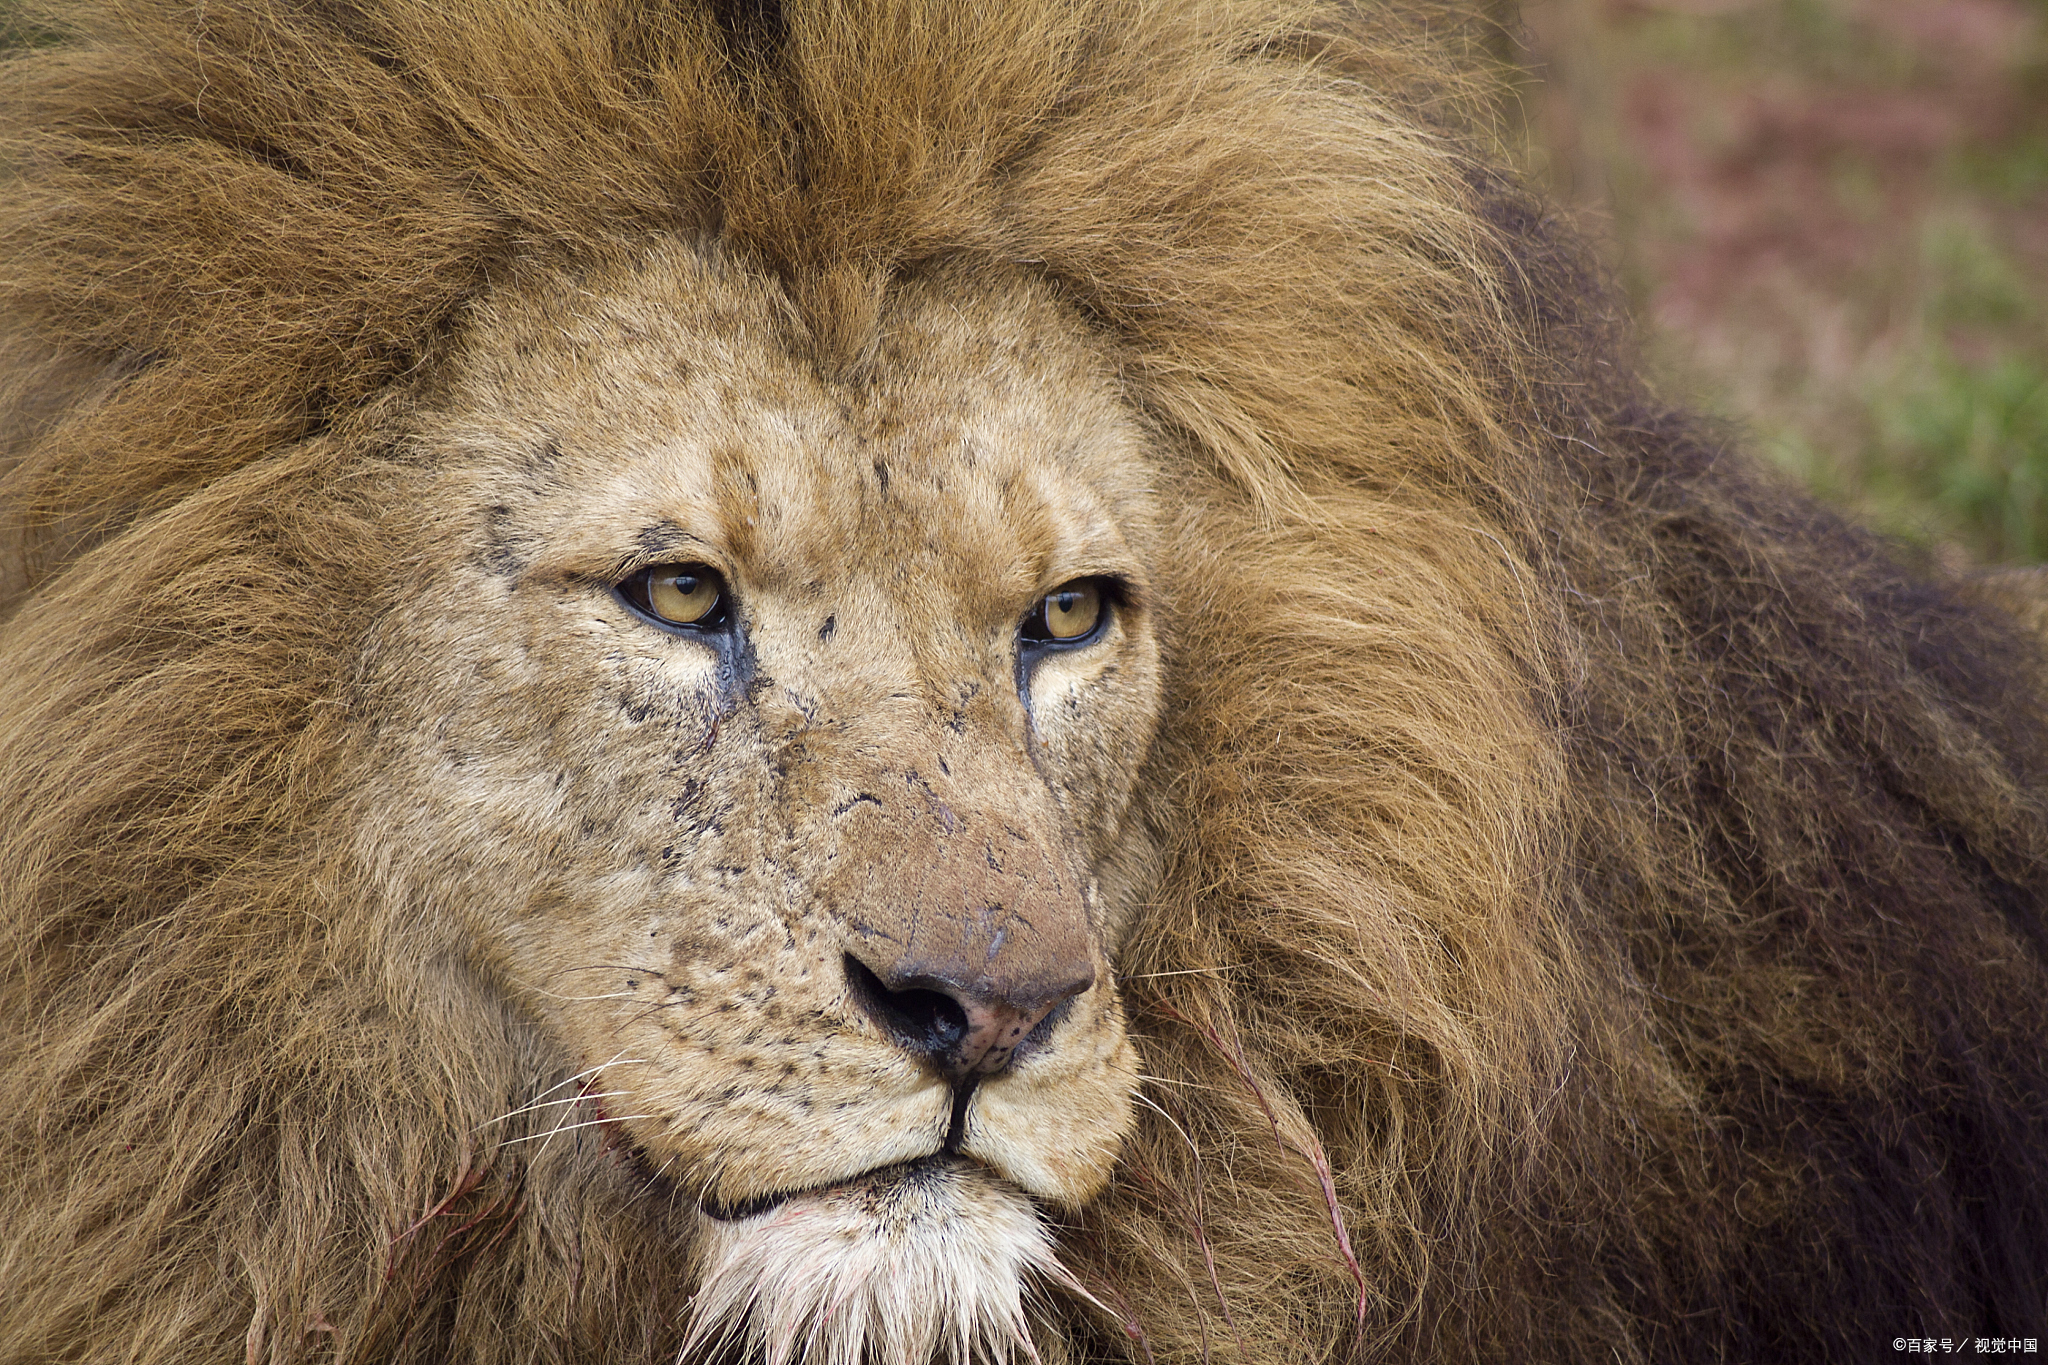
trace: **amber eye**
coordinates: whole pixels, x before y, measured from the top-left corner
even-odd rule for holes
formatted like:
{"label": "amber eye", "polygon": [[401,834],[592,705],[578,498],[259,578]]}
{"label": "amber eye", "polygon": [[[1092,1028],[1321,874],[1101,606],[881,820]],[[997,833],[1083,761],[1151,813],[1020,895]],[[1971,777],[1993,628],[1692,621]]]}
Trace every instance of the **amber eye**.
{"label": "amber eye", "polygon": [[1021,633],[1024,640],[1040,643],[1080,643],[1092,637],[1106,617],[1106,595],[1102,579],[1075,579],[1045,595],[1024,623]]}
{"label": "amber eye", "polygon": [[641,570],[618,585],[618,590],[634,607],[664,623],[680,626],[711,627],[723,624],[727,615],[727,592],[722,578],[715,570],[700,564],[669,564]]}

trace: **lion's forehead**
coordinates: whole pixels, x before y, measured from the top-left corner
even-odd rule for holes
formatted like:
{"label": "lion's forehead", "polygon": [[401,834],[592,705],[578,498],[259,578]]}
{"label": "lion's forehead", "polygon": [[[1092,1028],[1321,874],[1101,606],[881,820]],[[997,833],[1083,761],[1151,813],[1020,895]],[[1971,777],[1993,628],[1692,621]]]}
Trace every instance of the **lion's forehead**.
{"label": "lion's forehead", "polygon": [[481,307],[431,437],[466,465],[488,532],[531,551],[521,568],[586,575],[601,572],[630,547],[669,537],[678,559],[715,555],[754,588],[821,601],[863,583],[910,597],[919,610],[1000,621],[1052,581],[1098,572],[1142,573],[1153,492],[1135,471],[1142,435],[1076,323],[1017,281],[965,282],[900,290],[882,309],[869,355],[831,373],[816,362],[766,285],[672,247],[633,267],[595,279],[530,281]]}

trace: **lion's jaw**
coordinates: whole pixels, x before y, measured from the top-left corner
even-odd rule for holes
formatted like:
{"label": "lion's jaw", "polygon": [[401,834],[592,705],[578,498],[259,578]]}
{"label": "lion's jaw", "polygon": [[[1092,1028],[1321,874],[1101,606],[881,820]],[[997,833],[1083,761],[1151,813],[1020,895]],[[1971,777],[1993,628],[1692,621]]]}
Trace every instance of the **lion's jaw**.
{"label": "lion's jaw", "polygon": [[765,1365],[789,1365],[798,1358],[816,1365],[916,1365],[936,1359],[964,1362],[1033,1355],[1024,1299],[1032,1279],[1073,1283],[1054,1257],[1050,1236],[1036,1210],[1015,1188],[977,1168],[954,1163],[925,1162],[795,1198],[745,1220],[703,1219],[696,1315],[683,1358],[693,1358],[696,1348],[745,1341],[747,1358]]}
{"label": "lion's jaw", "polygon": [[[369,667],[395,715],[380,727],[364,856],[388,871],[411,937],[437,935],[547,1038],[560,1061],[490,1132],[511,1142],[587,1124],[593,1178],[642,1182],[662,1205],[696,1205],[679,1249],[698,1277],[697,1339],[735,1334],[764,1358],[904,1364],[1031,1354],[1021,1309],[1032,1276],[1059,1276],[1037,1205],[1076,1209],[1105,1183],[1130,1121],[1136,1074],[1107,954],[1143,883],[1150,848],[1125,814],[1157,720],[1158,662],[1145,574],[1157,537],[1136,427],[1075,325],[1039,294],[999,284],[955,295],[929,284],[897,300],[860,380],[829,379],[802,358],[767,287],[671,245],[608,277],[512,289],[485,306],[419,428],[432,505],[467,505],[472,521],[427,569],[429,587],[382,639]],[[977,1069],[918,1053],[871,998],[916,999],[961,981],[998,983],[1020,1024]],[[613,588],[647,562],[712,565],[733,596],[735,624],[724,635],[660,629]],[[1107,625],[1082,647],[1026,649],[1017,623],[1062,582],[1116,583]],[[599,1130],[632,1150],[626,1161],[602,1157]]]}

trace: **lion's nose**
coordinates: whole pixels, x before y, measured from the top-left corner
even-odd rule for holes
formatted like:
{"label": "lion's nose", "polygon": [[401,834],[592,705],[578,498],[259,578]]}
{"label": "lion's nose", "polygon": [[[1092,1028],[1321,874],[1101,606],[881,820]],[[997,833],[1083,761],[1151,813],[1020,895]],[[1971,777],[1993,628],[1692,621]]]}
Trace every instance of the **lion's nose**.
{"label": "lion's nose", "polygon": [[1094,985],[1093,968],[1081,964],[1080,973],[1050,985],[1004,987],[985,978],[963,982],[925,962],[885,963],[885,975],[849,952],[843,960],[853,999],[900,1047],[939,1068],[954,1083],[999,1072],[1011,1063],[1021,1042],[1061,1004]]}

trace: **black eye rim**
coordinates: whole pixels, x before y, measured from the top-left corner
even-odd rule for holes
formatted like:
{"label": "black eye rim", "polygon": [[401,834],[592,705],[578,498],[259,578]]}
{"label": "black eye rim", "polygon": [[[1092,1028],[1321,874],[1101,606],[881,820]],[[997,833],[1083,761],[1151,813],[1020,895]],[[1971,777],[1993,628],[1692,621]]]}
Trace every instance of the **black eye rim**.
{"label": "black eye rim", "polygon": [[[613,594],[638,616],[661,630],[685,634],[707,634],[724,632],[733,619],[731,590],[725,576],[713,566],[697,561],[671,561],[643,567],[612,586]],[[718,596],[717,601],[704,616],[693,622],[676,622],[660,615],[651,602],[651,580],[660,573],[688,571],[713,580]]]}
{"label": "black eye rim", "polygon": [[[1063,582],[1041,595],[1020,623],[1017,631],[1020,647],[1032,651],[1053,651],[1083,648],[1096,642],[1106,633],[1111,618],[1125,603],[1125,588],[1122,580],[1110,575],[1084,575]],[[1078,636],[1063,638],[1053,636],[1045,622],[1045,600],[1064,589],[1084,584],[1093,585],[1099,594],[1101,609],[1096,620],[1089,630]]]}

